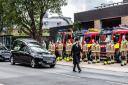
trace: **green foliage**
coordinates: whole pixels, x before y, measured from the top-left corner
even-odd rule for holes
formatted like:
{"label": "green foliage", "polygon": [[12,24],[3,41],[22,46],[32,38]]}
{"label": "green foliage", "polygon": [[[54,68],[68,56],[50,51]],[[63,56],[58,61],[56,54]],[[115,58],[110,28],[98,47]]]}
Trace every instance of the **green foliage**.
{"label": "green foliage", "polygon": [[[6,10],[6,15],[5,13],[6,18],[5,20],[9,22],[14,26],[14,25],[18,27],[20,29],[25,33],[35,39],[39,38],[41,37],[39,36],[43,36],[42,35],[43,20],[42,20],[44,15],[48,12],[52,13],[56,13],[61,14],[61,7],[67,5],[66,1],[68,0],[0,0],[4,2],[4,10]],[[41,39],[37,39],[39,40]]]}
{"label": "green foliage", "polygon": [[76,31],[80,31],[82,29],[82,25],[79,21],[75,21],[73,24],[73,30]]}

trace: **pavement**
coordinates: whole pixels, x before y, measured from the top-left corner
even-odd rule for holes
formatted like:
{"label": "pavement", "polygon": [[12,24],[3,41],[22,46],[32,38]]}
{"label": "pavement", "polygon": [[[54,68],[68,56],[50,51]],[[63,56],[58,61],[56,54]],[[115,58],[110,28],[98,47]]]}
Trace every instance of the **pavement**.
{"label": "pavement", "polygon": [[14,65],[10,65],[10,63],[8,62],[0,62],[0,85],[128,85],[128,73],[120,72],[115,72],[106,70],[102,70],[89,68],[82,68],[82,72],[80,73],[76,72],[72,72],[72,67],[68,65],[64,65],[58,64],[55,66],[55,68],[42,67],[38,68],[31,68],[30,66],[18,64]]}
{"label": "pavement", "polygon": [[[128,72],[128,65],[124,66],[122,66],[118,63],[107,65],[103,65],[103,63],[89,64],[86,62],[81,62],[80,65],[82,68],[89,68],[93,69],[106,70],[110,71],[123,72]],[[56,63],[60,65],[73,66],[72,62],[67,62],[63,60],[61,61],[59,61]]]}

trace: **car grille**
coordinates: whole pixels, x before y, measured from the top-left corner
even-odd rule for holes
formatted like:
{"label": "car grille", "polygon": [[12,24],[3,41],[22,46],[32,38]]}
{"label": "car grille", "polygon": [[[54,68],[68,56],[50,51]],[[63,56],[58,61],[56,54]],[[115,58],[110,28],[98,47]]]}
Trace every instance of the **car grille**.
{"label": "car grille", "polygon": [[53,57],[43,57],[43,60],[46,61],[54,61],[56,59]]}

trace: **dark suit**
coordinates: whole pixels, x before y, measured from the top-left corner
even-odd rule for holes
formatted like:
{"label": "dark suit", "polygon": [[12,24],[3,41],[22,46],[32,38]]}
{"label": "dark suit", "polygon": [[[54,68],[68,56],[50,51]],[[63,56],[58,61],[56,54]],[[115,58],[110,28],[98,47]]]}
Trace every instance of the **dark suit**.
{"label": "dark suit", "polygon": [[77,65],[78,70],[81,71],[81,69],[79,65],[80,61],[80,52],[82,52],[81,47],[79,44],[75,44],[72,46],[72,50],[71,53],[73,56],[73,63],[74,65],[73,70],[74,72]]}

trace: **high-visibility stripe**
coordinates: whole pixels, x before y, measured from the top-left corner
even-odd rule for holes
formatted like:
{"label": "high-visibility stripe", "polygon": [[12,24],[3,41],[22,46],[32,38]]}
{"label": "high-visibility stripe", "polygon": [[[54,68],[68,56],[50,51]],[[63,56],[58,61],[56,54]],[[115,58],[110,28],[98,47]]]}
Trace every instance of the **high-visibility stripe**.
{"label": "high-visibility stripe", "polygon": [[119,48],[119,43],[117,43],[113,46],[116,48]]}
{"label": "high-visibility stripe", "polygon": [[91,44],[87,44],[87,47],[91,47],[93,45]]}

